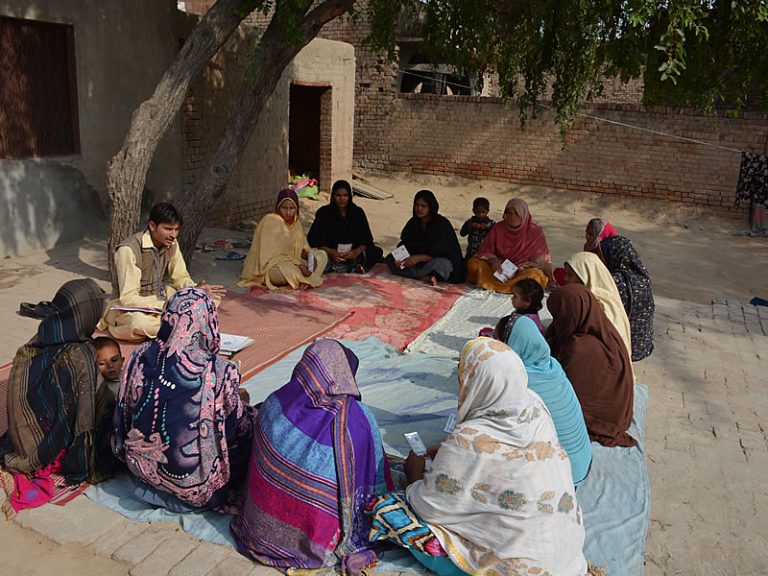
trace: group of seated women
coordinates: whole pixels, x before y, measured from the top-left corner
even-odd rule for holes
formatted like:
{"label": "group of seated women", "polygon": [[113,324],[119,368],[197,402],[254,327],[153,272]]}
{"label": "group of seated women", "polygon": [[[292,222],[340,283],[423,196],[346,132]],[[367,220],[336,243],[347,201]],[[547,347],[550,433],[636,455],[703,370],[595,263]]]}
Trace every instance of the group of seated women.
{"label": "group of seated women", "polygon": [[[405,251],[393,251],[385,260],[392,274],[426,281],[434,285],[444,281],[459,283],[465,280],[482,288],[506,294],[514,294],[515,286],[526,280],[534,281],[544,289],[571,283],[583,284],[591,291],[626,345],[632,361],[645,359],[653,350],[653,322],[654,305],[650,278],[631,242],[618,234],[609,222],[594,217],[586,226],[584,250],[573,255],[562,268],[554,269],[543,229],[534,223],[526,201],[515,198],[506,204],[501,221],[494,223],[486,217],[489,229],[483,229],[479,248],[467,258],[463,257],[456,232],[451,222],[439,212],[439,202],[430,190],[420,190],[414,197],[412,215],[401,231],[399,244]],[[330,203],[318,210],[307,236],[303,233],[299,217],[299,200],[296,192],[288,188],[279,193],[274,213],[265,215],[254,232],[252,245],[244,264],[239,286],[291,287],[319,287],[324,273],[365,272],[382,259],[383,251],[376,245],[364,210],[353,202],[352,188],[347,181],[339,180],[332,187]],[[507,260],[517,268],[509,278],[501,273]]]}
{"label": "group of seated women", "polygon": [[[289,381],[255,408],[241,399],[239,368],[219,356],[220,336],[216,309],[209,293],[194,286],[180,290],[165,304],[157,337],[136,348],[120,373],[116,399],[97,369],[97,351],[91,338],[104,307],[104,294],[92,280],[74,280],[61,286],[34,338],[17,352],[10,375],[8,394],[9,433],[0,441],[3,483],[15,509],[40,505],[50,498],[52,473],[71,484],[100,481],[124,463],[133,480],[136,500],[179,512],[207,509],[234,513],[231,528],[240,553],[274,567],[312,569],[340,564],[344,574],[359,574],[374,563],[382,539],[409,549],[416,559],[441,576],[489,573],[588,574],[583,554],[584,528],[575,490],[588,477],[592,460],[591,439],[607,447],[636,445],[628,432],[634,407],[632,361],[650,355],[653,306],[649,276],[629,241],[601,222],[589,222],[585,250],[568,259],[557,287],[545,238],[522,200],[511,200],[475,254],[465,262],[451,222],[440,214],[436,196],[423,189],[414,200],[413,214],[400,236],[409,256],[386,258],[392,273],[432,282],[463,280],[466,271],[479,286],[520,295],[513,288],[524,281],[553,289],[546,304],[554,320],[543,333],[527,311],[502,317],[489,337],[480,337],[465,344],[459,363],[456,426],[440,445],[428,448],[427,457],[410,453],[404,464],[407,486],[394,487],[375,416],[363,403],[356,381],[358,358],[338,341],[320,340],[308,347]],[[291,189],[281,192],[275,211],[260,222],[244,270],[244,285],[319,286],[324,272],[364,272],[382,259],[363,210],[353,203],[349,184],[336,183],[330,205],[318,211],[307,242],[298,219],[299,200]],[[521,267],[515,277],[502,282],[495,274],[505,259]]]}
{"label": "group of seated women", "polygon": [[56,471],[72,484],[103,479],[123,462],[135,484],[134,497],[145,503],[179,512],[207,509],[234,513],[230,527],[240,553],[274,567],[313,569],[341,564],[342,573],[356,575],[375,563],[382,539],[409,549],[415,558],[439,575],[534,573],[581,575],[589,573],[583,553],[584,527],[575,491],[588,475],[592,457],[589,437],[607,446],[632,446],[635,441],[626,433],[632,414],[631,363],[620,336],[586,286],[566,285],[550,297],[548,304],[554,318],[546,341],[532,319],[515,314],[500,319],[492,338],[480,337],[465,344],[458,367],[456,426],[440,445],[428,448],[428,458],[410,453],[405,462],[406,485],[395,488],[375,417],[362,401],[356,378],[359,361],[353,352],[335,340],[320,339],[306,349],[288,382],[255,408],[242,401],[237,365],[218,356],[220,336],[216,309],[209,293],[194,286],[180,290],[166,303],[158,336],[135,349],[120,373],[116,406],[99,371],[91,335],[104,307],[104,294],[92,280],[74,280],[63,285],[54,297],[52,314],[41,322],[36,336],[16,354],[9,387],[9,432],[3,453],[5,470],[34,482]]}

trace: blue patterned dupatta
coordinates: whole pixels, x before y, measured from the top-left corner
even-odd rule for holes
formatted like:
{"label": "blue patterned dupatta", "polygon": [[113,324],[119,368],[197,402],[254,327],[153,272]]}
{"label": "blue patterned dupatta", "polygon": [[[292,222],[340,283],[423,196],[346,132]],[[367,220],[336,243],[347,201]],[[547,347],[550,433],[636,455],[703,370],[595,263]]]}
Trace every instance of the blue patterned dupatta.
{"label": "blue patterned dupatta", "polygon": [[177,292],[166,304],[157,338],[142,345],[134,351],[122,376],[114,422],[114,451],[119,458],[125,461],[132,475],[143,484],[159,492],[172,495],[191,507],[224,508],[227,503],[227,488],[234,488],[244,473],[244,465],[250,445],[254,415],[252,408],[243,405],[239,397],[239,374],[234,364],[217,356],[220,338],[216,309],[210,296],[203,290],[192,287]]}

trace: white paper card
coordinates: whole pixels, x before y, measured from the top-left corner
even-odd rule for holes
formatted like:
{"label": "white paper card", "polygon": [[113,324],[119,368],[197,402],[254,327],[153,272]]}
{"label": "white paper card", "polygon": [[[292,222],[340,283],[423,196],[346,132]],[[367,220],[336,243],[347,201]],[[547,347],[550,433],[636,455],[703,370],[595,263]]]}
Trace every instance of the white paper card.
{"label": "white paper card", "polygon": [[337,252],[341,254],[345,254],[352,251],[352,244],[339,244],[337,248]]}
{"label": "white paper card", "polygon": [[421,456],[426,455],[427,450],[418,432],[412,432],[403,434],[410,447],[413,452],[417,455]]}
{"label": "white paper card", "polygon": [[501,271],[494,272],[494,276],[501,282],[506,282],[514,276],[518,269],[516,265],[507,259],[505,259],[501,266]]}
{"label": "white paper card", "polygon": [[117,305],[113,305],[110,309],[115,311],[132,312],[139,312],[149,314],[162,314],[162,310],[156,308],[142,307],[134,307]]}
{"label": "white paper card", "polygon": [[450,414],[447,420],[446,424],[443,431],[449,434],[452,432],[455,427],[456,423],[456,414],[454,413]]}
{"label": "white paper card", "polygon": [[315,257],[314,252],[309,252],[307,257],[308,263],[307,267],[310,273],[314,273],[315,263]]}
{"label": "white paper card", "polygon": [[396,247],[392,252],[392,256],[396,262],[401,262],[407,259],[410,255],[407,249],[404,245]]}
{"label": "white paper card", "polygon": [[231,334],[221,333],[220,352],[225,355],[231,355],[244,349],[254,343],[253,339],[249,337]]}

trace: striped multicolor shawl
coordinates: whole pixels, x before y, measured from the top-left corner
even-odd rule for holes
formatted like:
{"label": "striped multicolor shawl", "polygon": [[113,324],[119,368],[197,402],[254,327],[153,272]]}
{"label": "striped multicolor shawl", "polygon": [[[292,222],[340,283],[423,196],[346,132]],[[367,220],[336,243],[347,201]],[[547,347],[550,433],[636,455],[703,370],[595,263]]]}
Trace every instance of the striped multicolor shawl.
{"label": "striped multicolor shawl", "polygon": [[93,280],[75,280],[64,283],[53,299],[54,310],[39,326],[36,336],[17,351],[10,374],[8,392],[9,430],[12,452],[5,455],[5,465],[12,471],[34,475],[35,471],[51,464],[63,450],[62,473],[69,483],[76,484],[89,479],[100,479],[113,465],[109,447],[109,425],[113,404],[106,386],[97,387],[98,376],[91,336],[103,311],[104,293]]}
{"label": "striped multicolor shawl", "polygon": [[390,482],[379,431],[374,417],[360,401],[360,395],[354,377],[359,362],[352,352],[334,340],[321,340],[308,348],[297,365],[289,382],[266,399],[258,414],[248,475],[246,502],[230,524],[240,552],[263,563],[280,568],[316,568],[335,565],[340,560],[344,574],[359,574],[364,567],[372,565],[376,557],[368,540],[370,521],[362,511],[370,499],[387,491]]}

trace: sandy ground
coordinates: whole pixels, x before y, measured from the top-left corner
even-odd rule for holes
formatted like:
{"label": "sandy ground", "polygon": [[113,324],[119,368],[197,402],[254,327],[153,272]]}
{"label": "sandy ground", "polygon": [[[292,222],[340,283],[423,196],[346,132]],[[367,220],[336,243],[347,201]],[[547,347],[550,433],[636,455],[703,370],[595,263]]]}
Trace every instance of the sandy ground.
{"label": "sandy ground", "polygon": [[[420,188],[432,188],[441,203],[441,210],[458,228],[471,213],[471,199],[482,194],[491,201],[491,216],[498,220],[507,200],[517,196],[528,200],[534,220],[544,228],[556,264],[582,248],[585,223],[593,216],[607,217],[637,248],[651,274],[657,299],[657,352],[637,367],[638,378],[650,386],[647,446],[653,498],[651,527],[646,552],[646,574],[768,574],[768,542],[763,521],[768,500],[763,483],[768,466],[768,411],[762,390],[768,371],[767,336],[746,334],[743,326],[713,322],[709,305],[714,297],[745,302],[755,295],[768,298],[768,240],[733,236],[747,224],[686,206],[453,178],[372,178],[368,180],[395,195],[388,201],[355,199],[366,211],[378,243],[388,250],[395,246],[401,229],[410,214],[413,194]],[[34,333],[36,321],[15,314],[20,301],[50,300],[58,286],[70,278],[91,276],[108,289],[104,240],[96,237],[19,257],[0,260],[0,365],[11,360],[16,349]],[[0,521],[1,560],[0,575],[48,575],[53,568],[61,576],[89,574],[128,574],[129,566],[94,554],[89,548],[77,546],[62,547],[13,523]],[[197,253],[191,267],[193,277],[234,286],[241,263],[213,261],[212,255]],[[302,214],[306,229],[315,211],[327,198],[319,202],[303,201]],[[210,229],[205,238],[242,239],[248,234]],[[735,372],[729,362],[739,364]]]}

